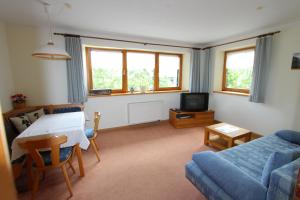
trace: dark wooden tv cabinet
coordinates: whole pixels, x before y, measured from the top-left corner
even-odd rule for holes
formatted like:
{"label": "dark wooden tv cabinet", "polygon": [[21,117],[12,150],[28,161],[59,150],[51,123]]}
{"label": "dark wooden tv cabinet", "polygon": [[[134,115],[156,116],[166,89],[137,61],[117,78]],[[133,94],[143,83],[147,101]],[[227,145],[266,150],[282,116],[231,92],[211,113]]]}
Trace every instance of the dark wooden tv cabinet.
{"label": "dark wooden tv cabinet", "polygon": [[197,127],[206,126],[214,124],[214,111],[210,110],[201,112],[183,112],[179,110],[174,109],[170,109],[169,112],[169,122],[176,128],[180,128]]}

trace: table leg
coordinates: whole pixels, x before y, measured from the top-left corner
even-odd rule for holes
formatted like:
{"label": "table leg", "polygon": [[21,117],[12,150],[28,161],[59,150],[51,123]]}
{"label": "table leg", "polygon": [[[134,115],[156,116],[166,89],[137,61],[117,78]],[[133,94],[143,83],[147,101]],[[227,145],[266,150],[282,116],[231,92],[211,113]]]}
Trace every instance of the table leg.
{"label": "table leg", "polygon": [[204,128],[204,144],[207,145],[209,144],[209,130],[206,128]]}
{"label": "table leg", "polygon": [[231,137],[228,141],[228,148],[229,148],[233,147],[234,143],[234,141]]}
{"label": "table leg", "polygon": [[76,152],[78,163],[80,174],[81,178],[82,177],[85,175],[84,172],[83,162],[81,148],[80,149],[79,144],[76,144],[75,146]]}

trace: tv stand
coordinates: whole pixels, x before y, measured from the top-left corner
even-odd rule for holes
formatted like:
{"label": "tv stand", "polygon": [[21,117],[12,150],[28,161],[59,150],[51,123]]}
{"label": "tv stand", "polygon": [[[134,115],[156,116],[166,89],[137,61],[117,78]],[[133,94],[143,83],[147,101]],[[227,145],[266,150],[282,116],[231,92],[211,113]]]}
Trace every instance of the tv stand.
{"label": "tv stand", "polygon": [[214,111],[210,110],[201,112],[184,112],[177,109],[170,109],[169,112],[169,122],[176,128],[186,128],[191,127],[206,126],[214,124]]}

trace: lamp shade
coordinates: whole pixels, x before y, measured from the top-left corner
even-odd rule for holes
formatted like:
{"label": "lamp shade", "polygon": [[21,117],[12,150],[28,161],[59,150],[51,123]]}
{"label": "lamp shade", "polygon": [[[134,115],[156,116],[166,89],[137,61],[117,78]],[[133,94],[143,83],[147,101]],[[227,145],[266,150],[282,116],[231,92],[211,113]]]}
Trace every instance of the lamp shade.
{"label": "lamp shade", "polygon": [[71,59],[71,57],[64,49],[58,48],[57,48],[53,42],[48,42],[47,45],[44,46],[39,49],[38,49],[32,53],[32,56],[35,57],[48,60],[64,60]]}

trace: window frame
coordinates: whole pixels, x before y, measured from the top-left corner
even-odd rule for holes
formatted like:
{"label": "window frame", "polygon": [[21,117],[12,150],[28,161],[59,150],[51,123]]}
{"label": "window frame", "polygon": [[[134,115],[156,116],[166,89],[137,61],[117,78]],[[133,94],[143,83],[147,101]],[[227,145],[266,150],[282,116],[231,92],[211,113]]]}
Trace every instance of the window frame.
{"label": "window frame", "polygon": [[[93,88],[92,70],[91,57],[91,51],[117,51],[122,52],[123,58],[122,63],[123,61],[122,69],[123,73],[122,74],[122,89],[118,90],[112,90],[112,93],[128,93],[127,64],[127,52],[130,53],[141,53],[154,54],[155,56],[154,77],[153,84],[153,91],[160,91],[181,90],[182,88],[182,72],[183,58],[183,54],[177,53],[155,52],[155,51],[133,50],[109,48],[93,47],[85,47],[86,61],[88,89],[89,93],[93,93],[91,92],[96,89]],[[159,55],[169,55],[178,56],[180,60],[179,73],[179,86],[177,87],[163,87],[163,88],[159,86]]]}
{"label": "window frame", "polygon": [[250,93],[250,89],[233,88],[230,88],[226,87],[227,79],[226,73],[227,71],[227,65],[226,67],[227,61],[227,57],[228,53],[236,52],[240,52],[253,49],[255,54],[255,46],[251,46],[249,47],[241,48],[232,50],[228,50],[224,52],[224,59],[223,70],[222,87],[222,91],[226,91],[233,92],[249,94]]}

